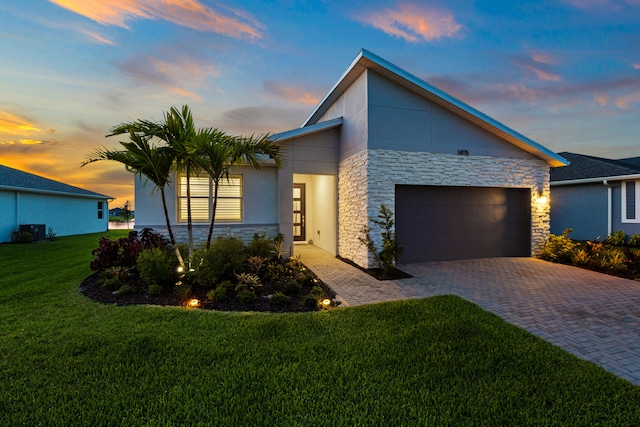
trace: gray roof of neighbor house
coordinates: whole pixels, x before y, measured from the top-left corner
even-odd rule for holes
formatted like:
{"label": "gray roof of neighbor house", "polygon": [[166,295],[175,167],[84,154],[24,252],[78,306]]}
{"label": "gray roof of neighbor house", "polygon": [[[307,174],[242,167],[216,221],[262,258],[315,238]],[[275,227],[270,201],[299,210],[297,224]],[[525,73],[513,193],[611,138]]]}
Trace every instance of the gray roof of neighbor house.
{"label": "gray roof of neighbor house", "polygon": [[49,179],[36,175],[2,165],[0,165],[0,190],[20,191],[53,194],[104,199],[111,199],[112,197],[104,195]]}
{"label": "gray roof of neighbor house", "polygon": [[370,69],[381,75],[461,117],[529,153],[533,154],[545,160],[552,166],[557,167],[567,165],[568,161],[559,155],[538,143],[510,128],[443,91],[380,57],[362,48],[350,66],[334,86],[315,108],[302,126],[302,128],[315,124],[330,107],[366,69]]}
{"label": "gray roof of neighbor house", "polygon": [[640,157],[629,158],[616,160],[584,155],[575,153],[563,152],[558,155],[560,155],[570,161],[570,165],[558,168],[552,168],[550,174],[550,179],[552,183],[571,181],[576,181],[595,180],[598,178],[608,178],[631,177],[640,174]]}

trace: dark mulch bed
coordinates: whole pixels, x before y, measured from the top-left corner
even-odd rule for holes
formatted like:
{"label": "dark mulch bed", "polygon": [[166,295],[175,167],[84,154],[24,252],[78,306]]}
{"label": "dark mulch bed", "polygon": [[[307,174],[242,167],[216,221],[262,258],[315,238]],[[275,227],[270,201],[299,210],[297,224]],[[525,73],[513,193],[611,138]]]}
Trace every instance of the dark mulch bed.
{"label": "dark mulch bed", "polygon": [[335,256],[340,260],[352,266],[357,268],[362,271],[379,280],[397,280],[401,279],[412,278],[413,276],[409,274],[398,269],[394,269],[390,274],[386,274],[383,269],[377,268],[373,268],[367,269],[360,266],[351,260],[344,258],[340,256]]}
{"label": "dark mulch bed", "polygon": [[[159,296],[147,296],[144,286],[136,286],[134,292],[123,295],[118,295],[102,287],[103,280],[97,272],[82,281],[79,287],[79,292],[92,300],[105,304],[113,304],[122,306],[143,304],[165,306],[185,306],[188,299],[184,299],[176,295],[172,289],[167,289]],[[256,302],[249,304],[240,303],[235,297],[229,297],[222,301],[209,302],[205,294],[210,289],[193,285],[189,299],[196,298],[201,302],[200,309],[227,311],[289,312],[302,312],[317,311],[303,306],[304,297],[308,295],[314,285],[303,285],[300,294],[290,295],[291,301],[285,305],[273,305],[266,296],[259,296]],[[323,289],[325,297],[334,301],[336,296],[335,292],[326,284],[319,280],[315,285]]]}

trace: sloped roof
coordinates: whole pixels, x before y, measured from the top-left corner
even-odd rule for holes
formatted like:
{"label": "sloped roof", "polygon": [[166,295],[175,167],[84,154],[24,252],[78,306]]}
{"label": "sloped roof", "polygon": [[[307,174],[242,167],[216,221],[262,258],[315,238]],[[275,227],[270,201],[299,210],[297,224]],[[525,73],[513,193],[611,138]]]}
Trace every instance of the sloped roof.
{"label": "sloped roof", "polygon": [[491,133],[536,156],[545,160],[552,166],[557,167],[567,165],[568,161],[554,152],[459,100],[363,48],[344,74],[313,111],[302,126],[302,128],[315,124],[330,107],[366,69],[370,69],[396,83],[473,123]]}
{"label": "sloped roof", "polygon": [[272,141],[283,142],[292,139],[321,132],[325,130],[334,128],[340,126],[343,122],[343,117],[338,118],[329,120],[299,128],[287,131],[272,135],[270,138]]}
{"label": "sloped roof", "polygon": [[615,160],[567,152],[558,153],[570,161],[570,165],[565,167],[551,169],[550,176],[551,182],[555,182],[583,180],[602,178],[627,177],[640,174],[640,157]]}
{"label": "sloped roof", "polygon": [[49,179],[36,175],[2,165],[0,165],[0,189],[5,189],[14,191],[18,190],[21,191],[53,194],[68,195],[79,197],[85,197],[106,199],[111,197]]}

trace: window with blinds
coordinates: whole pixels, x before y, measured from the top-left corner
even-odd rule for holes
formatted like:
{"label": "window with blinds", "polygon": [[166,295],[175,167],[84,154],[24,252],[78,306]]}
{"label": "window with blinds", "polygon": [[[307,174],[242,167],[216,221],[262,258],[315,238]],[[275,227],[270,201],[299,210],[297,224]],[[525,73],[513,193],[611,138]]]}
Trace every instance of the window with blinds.
{"label": "window with blinds", "polygon": [[[218,193],[218,199],[216,209],[216,221],[233,221],[237,222],[242,220],[242,175],[230,175],[228,180],[224,177],[220,182]],[[213,182],[207,175],[190,177],[191,208],[192,218],[193,222],[209,222],[213,203]],[[178,199],[179,219],[180,222],[186,222],[188,213],[187,196],[187,182],[186,175],[181,175],[179,179]]]}
{"label": "window with blinds", "polygon": [[621,199],[622,203],[621,210],[622,216],[621,221],[624,223],[636,223],[640,222],[640,219],[638,214],[640,209],[640,201],[638,197],[638,192],[640,185],[639,186],[640,181],[623,181],[621,188]]}

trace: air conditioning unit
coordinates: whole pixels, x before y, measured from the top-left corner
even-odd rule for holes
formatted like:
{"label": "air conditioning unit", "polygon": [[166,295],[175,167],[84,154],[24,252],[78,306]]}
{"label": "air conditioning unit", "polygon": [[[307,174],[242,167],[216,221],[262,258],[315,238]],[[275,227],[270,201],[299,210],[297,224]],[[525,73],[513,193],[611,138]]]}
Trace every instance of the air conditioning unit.
{"label": "air conditioning unit", "polygon": [[20,232],[27,232],[31,233],[34,242],[37,241],[42,241],[46,239],[46,228],[45,224],[24,224],[20,226]]}

